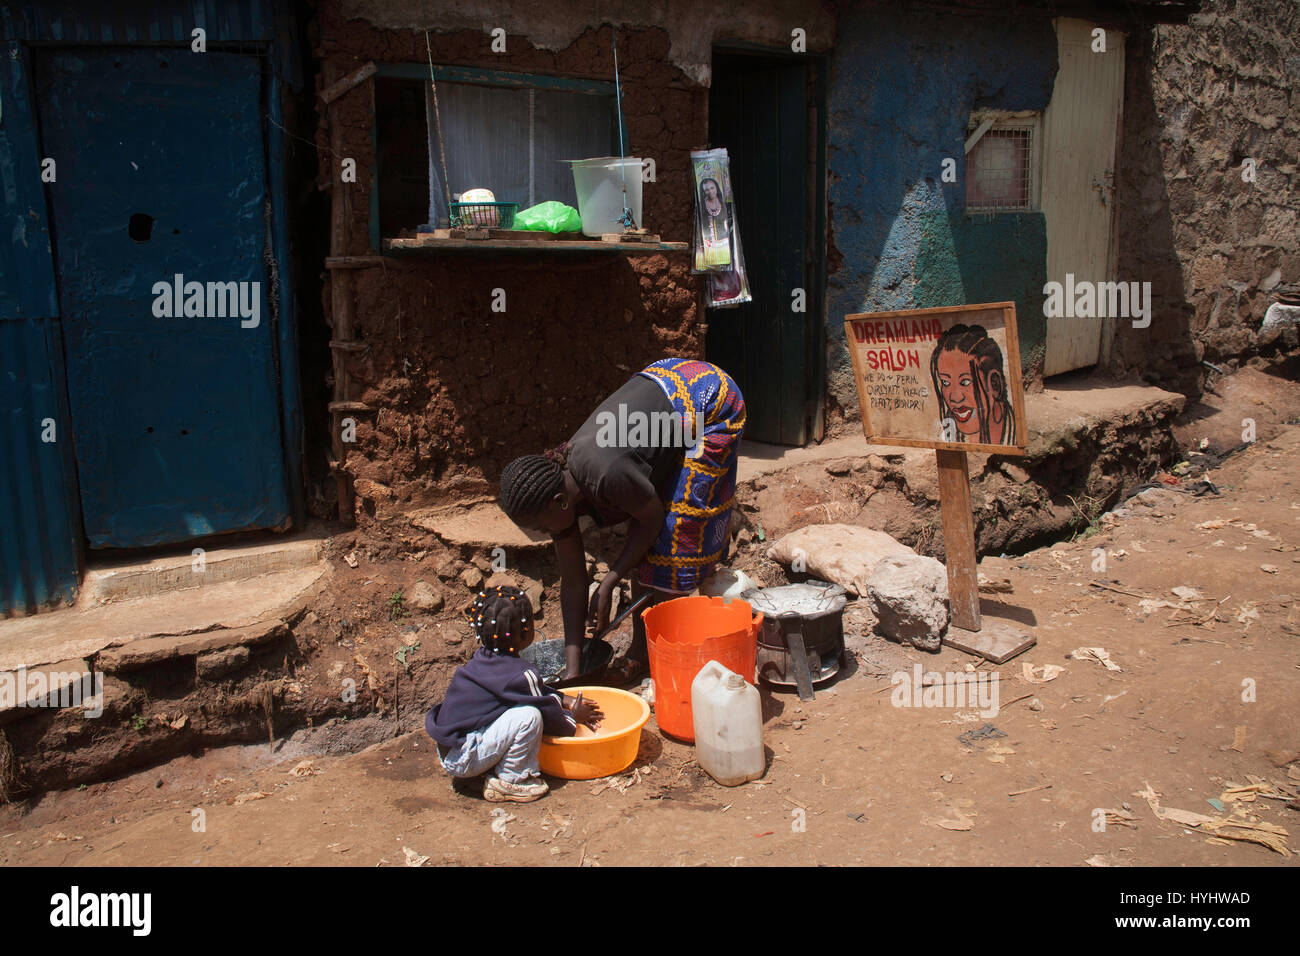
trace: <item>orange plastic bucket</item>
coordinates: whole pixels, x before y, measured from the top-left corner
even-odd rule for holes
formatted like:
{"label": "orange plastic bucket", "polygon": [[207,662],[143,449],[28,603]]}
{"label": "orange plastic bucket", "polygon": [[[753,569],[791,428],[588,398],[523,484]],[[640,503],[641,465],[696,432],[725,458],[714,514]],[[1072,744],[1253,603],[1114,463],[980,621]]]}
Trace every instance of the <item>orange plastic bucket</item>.
{"label": "orange plastic bucket", "polygon": [[693,680],[708,661],[715,660],[753,684],[756,664],[757,635],[763,619],[761,614],[755,617],[748,602],[737,599],[727,601],[720,597],[693,596],[675,599],[650,607],[642,613],[646,631],[650,671],[655,687],[655,714],[660,730],[687,743],[694,741],[691,689]]}

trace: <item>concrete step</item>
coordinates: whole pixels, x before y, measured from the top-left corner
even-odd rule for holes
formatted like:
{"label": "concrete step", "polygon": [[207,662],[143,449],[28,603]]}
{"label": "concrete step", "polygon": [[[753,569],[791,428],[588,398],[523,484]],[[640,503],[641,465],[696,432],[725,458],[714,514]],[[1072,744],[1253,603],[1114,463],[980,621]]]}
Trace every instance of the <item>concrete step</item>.
{"label": "concrete step", "polygon": [[[1026,394],[1025,401],[1029,438],[1025,460],[1034,461],[1052,456],[1078,437],[1107,423],[1134,420],[1170,422],[1183,408],[1185,397],[1153,386],[1120,385],[1092,379],[1050,384],[1041,391]],[[802,447],[787,447],[746,440],[742,442],[738,472],[738,484],[805,464],[843,459],[859,459],[871,455],[900,455],[906,467],[926,463],[933,468],[934,450],[870,444],[862,434],[860,422],[854,422],[851,431],[841,437]],[[989,456],[971,453],[972,473],[978,470]]]}
{"label": "concrete step", "polygon": [[[1097,516],[1090,512],[1113,502],[1122,490],[1145,480],[1174,453],[1174,424],[1185,403],[1184,396],[1155,388],[1085,378],[1053,383],[1025,397],[1029,439],[1024,457],[968,453],[971,495],[980,553],[1018,552],[1082,529]],[[922,553],[942,557],[939,486],[935,452],[931,449],[872,445],[859,433],[850,432],[816,446],[791,448],[742,442],[738,481],[740,548],[752,540],[761,543],[811,524],[852,524],[884,531]]]}
{"label": "concrete step", "polygon": [[[58,661],[88,659],[110,647],[121,648],[145,639],[161,639],[146,646],[151,653],[172,646],[171,656],[184,655],[186,644],[180,637],[223,629],[238,629],[260,624],[292,620],[319,592],[329,571],[323,560],[308,567],[274,571],[247,578],[205,584],[201,587],[159,592],[145,597],[100,604],[90,603],[29,617],[0,621],[0,671],[12,671]],[[123,651],[115,656],[130,659],[132,653]]]}
{"label": "concrete step", "polygon": [[143,560],[118,560],[87,569],[78,599],[78,607],[144,598],[171,592],[248,579],[268,573],[305,569],[320,563],[328,538],[309,532],[286,537],[278,536],[253,543],[202,548],[183,547],[162,555],[155,555]]}

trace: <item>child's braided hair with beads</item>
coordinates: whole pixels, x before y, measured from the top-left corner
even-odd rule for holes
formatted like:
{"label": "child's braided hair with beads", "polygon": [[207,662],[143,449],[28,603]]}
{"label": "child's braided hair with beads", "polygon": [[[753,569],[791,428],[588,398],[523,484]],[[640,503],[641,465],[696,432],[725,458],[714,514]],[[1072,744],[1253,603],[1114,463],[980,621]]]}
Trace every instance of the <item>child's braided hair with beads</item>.
{"label": "child's braided hair with beads", "polygon": [[493,654],[515,654],[517,648],[524,646],[525,637],[533,632],[535,616],[528,597],[522,590],[512,587],[498,586],[479,592],[473,603],[464,612],[483,648]]}

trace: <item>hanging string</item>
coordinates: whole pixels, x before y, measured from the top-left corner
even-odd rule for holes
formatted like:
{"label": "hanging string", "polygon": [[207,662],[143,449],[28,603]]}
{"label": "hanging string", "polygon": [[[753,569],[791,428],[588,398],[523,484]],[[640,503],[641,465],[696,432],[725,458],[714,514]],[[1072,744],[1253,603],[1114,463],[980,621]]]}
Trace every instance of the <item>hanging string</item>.
{"label": "hanging string", "polygon": [[[432,60],[429,33],[427,28],[424,32],[426,43],[426,47],[435,118],[436,133],[438,140],[442,172],[442,183],[446,200],[449,220],[451,216],[451,196],[448,178],[444,144],[441,126],[436,84]],[[436,229],[437,223],[431,223]]]}
{"label": "hanging string", "polygon": [[624,139],[624,123],[621,102],[621,85],[617,55],[617,28],[611,21],[611,26],[616,92],[617,119],[619,136],[620,168],[622,175],[623,208],[621,216],[613,221],[622,224],[625,229],[634,229],[635,222],[627,203],[626,163],[622,162],[626,154],[626,149]]}
{"label": "hanging string", "polygon": [[529,120],[529,206],[536,204],[535,192],[535,88],[529,87],[528,92]]}

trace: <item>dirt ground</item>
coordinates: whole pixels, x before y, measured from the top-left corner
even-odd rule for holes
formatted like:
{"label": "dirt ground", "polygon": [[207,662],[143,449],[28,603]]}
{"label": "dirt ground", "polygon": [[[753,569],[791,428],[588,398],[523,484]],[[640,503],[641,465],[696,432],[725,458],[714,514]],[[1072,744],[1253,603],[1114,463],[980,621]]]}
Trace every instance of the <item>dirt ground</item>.
{"label": "dirt ground", "polygon": [[[863,613],[853,606],[845,617],[853,665],[802,705],[792,694],[764,692],[765,738],[771,760],[763,780],[732,790],[715,785],[692,760],[692,748],[661,736],[653,720],[644,732],[637,773],[602,782],[556,782],[550,797],[494,816],[495,806],[452,789],[424,732],[409,732],[348,756],[313,756],[306,776],[290,773],[312,749],[311,735],[276,744],[223,748],[110,782],[57,793],[0,810],[0,864],[406,865],[409,851],[429,864],[640,865],[814,864],[1297,865],[1297,859],[1249,842],[1222,840],[1158,818],[1140,792],[1151,787],[1164,807],[1223,817],[1211,803],[1231,787],[1263,780],[1283,793],[1300,789],[1300,549],[1300,428],[1285,425],[1209,473],[1222,497],[1157,490],[1129,502],[1127,510],[1074,541],[1014,558],[987,558],[980,565],[986,577],[1010,579],[1014,591],[984,601],[986,616],[1006,616],[1031,628],[1039,644],[1021,657],[997,668],[1000,712],[986,719],[969,708],[894,707],[890,675],[920,662],[927,671],[962,672],[974,659],[948,648],[932,656],[859,633]],[[1284,844],[1295,852],[1300,815],[1283,800],[1260,796],[1239,806],[1246,820],[1286,828]],[[1068,656],[1078,647],[1104,647],[1119,669]],[[1007,735],[964,744],[957,737],[988,722]],[[1046,684],[1028,682],[1023,665],[1065,667]],[[1140,602],[1182,603],[1172,587],[1197,589],[1186,610]],[[1102,833],[1095,822],[1107,809],[1118,812]],[[1094,572],[1098,549],[1106,550],[1105,572]]]}

